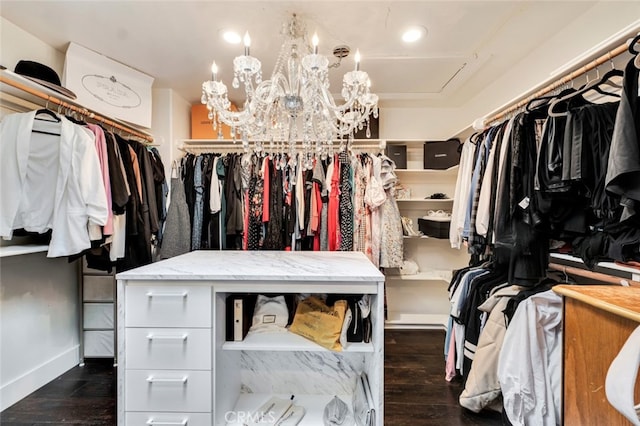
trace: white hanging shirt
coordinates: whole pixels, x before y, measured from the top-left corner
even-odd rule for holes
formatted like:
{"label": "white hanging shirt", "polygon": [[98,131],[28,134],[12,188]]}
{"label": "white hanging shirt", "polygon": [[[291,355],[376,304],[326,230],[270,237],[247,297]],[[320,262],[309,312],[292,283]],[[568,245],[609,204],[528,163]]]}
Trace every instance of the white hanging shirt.
{"label": "white hanging shirt", "polygon": [[449,237],[452,248],[460,249],[462,241],[462,232],[464,227],[466,208],[470,190],[473,167],[473,161],[476,145],[471,143],[469,139],[463,145],[460,160],[452,210],[450,226],[450,235]]}
{"label": "white hanging shirt", "polygon": [[513,426],[527,426],[531,425],[552,426],[560,424],[561,418],[562,338],[562,297],[550,290],[530,296],[520,303],[506,331],[498,365],[498,377],[503,395],[504,410]]}
{"label": "white hanging shirt", "polygon": [[60,136],[33,132],[36,110],[31,112],[6,116],[0,124],[0,157],[4,160],[0,172],[0,186],[2,197],[0,205],[0,237],[11,238],[14,229],[23,228],[27,231],[41,233],[52,230],[52,236],[47,257],[67,256],[79,253],[91,246],[88,230],[89,225],[106,225],[109,210],[98,157],[91,134],[62,116],[58,125]]}

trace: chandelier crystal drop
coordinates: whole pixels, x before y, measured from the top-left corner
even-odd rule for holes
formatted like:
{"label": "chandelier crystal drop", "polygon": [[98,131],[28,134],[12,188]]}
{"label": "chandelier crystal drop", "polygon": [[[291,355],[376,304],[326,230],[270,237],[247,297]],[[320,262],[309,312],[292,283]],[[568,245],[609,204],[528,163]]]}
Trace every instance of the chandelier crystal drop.
{"label": "chandelier crystal drop", "polygon": [[220,122],[231,127],[234,141],[239,135],[247,152],[251,140],[255,143],[254,150],[259,153],[266,141],[270,146],[286,144],[292,156],[296,151],[296,142],[301,141],[304,152],[311,155],[315,143],[315,152],[325,157],[333,151],[333,140],[346,138],[350,141],[356,131],[366,128],[366,136],[370,137],[369,122],[370,116],[378,117],[378,96],[370,92],[371,83],[367,73],[359,69],[360,56],[358,51],[355,56],[355,69],[344,74],[341,95],[344,101],[337,104],[329,90],[329,68],[333,67],[326,56],[318,54],[318,39],[315,34],[310,45],[305,26],[294,14],[291,20],[283,26],[284,39],[271,76],[269,80],[262,80],[261,62],[250,54],[250,38],[247,32],[244,38],[244,55],[236,57],[233,62],[234,72],[232,84],[234,88],[244,87],[245,97],[242,109],[232,112],[227,86],[218,80],[216,63],[212,65],[212,80],[202,83],[202,103],[207,105],[214,129],[218,129],[218,136],[222,137]]}

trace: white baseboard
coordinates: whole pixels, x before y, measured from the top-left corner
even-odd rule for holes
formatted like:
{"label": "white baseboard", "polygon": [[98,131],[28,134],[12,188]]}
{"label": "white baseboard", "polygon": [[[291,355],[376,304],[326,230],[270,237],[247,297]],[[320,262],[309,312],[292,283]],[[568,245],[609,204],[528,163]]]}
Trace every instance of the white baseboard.
{"label": "white baseboard", "polygon": [[78,364],[79,360],[79,345],[75,345],[69,349],[52,359],[36,367],[10,382],[0,386],[0,411],[4,410],[72,368]]}

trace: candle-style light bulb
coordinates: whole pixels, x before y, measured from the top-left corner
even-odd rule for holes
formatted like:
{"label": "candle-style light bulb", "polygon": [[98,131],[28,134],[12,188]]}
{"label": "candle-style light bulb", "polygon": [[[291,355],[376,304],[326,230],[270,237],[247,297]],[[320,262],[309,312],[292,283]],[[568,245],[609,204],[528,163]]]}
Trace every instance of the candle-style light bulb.
{"label": "candle-style light bulb", "polygon": [[215,61],[212,64],[211,68],[212,76],[212,81],[216,81],[217,77],[218,69],[218,67]]}
{"label": "candle-style light bulb", "polygon": [[357,50],[354,58],[355,62],[355,70],[358,71],[359,69],[360,62],[361,58],[359,51],[360,50]]}
{"label": "candle-style light bulb", "polygon": [[312,36],[313,53],[316,54],[318,53],[318,48],[319,40],[317,34],[318,33],[314,33],[313,38]]}
{"label": "candle-style light bulb", "polygon": [[371,80],[369,79],[367,79],[366,87],[369,89],[371,86]]}
{"label": "candle-style light bulb", "polygon": [[249,56],[251,41],[248,31],[246,33],[245,31],[244,40],[245,52],[245,56]]}

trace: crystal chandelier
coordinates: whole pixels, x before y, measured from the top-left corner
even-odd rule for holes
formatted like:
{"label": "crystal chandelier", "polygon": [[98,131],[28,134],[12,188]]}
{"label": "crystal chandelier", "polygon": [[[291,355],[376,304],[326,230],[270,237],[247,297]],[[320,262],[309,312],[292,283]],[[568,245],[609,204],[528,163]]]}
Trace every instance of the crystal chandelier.
{"label": "crystal chandelier", "polygon": [[366,127],[366,135],[370,138],[369,121],[370,115],[378,116],[378,96],[370,92],[370,81],[367,73],[359,69],[360,53],[355,54],[355,69],[346,73],[343,78],[342,95],[344,102],[338,105],[329,91],[329,69],[340,64],[329,64],[328,58],[318,53],[318,39],[315,34],[310,47],[304,25],[294,14],[292,19],[283,26],[284,41],[281,48],[270,80],[262,80],[261,62],[250,54],[250,39],[247,33],[244,39],[245,48],[244,55],[234,58],[234,76],[232,84],[235,89],[244,86],[245,100],[241,110],[231,112],[227,86],[217,78],[217,67],[214,61],[212,68],[212,80],[202,83],[202,103],[207,105],[214,129],[220,129],[220,122],[230,126],[234,140],[239,136],[247,152],[251,141],[255,142],[254,151],[261,152],[265,142],[288,145],[290,153],[295,155],[296,141],[301,141],[303,149],[308,153],[314,150],[324,157],[332,151],[332,141],[346,137],[350,141],[355,132]]}

